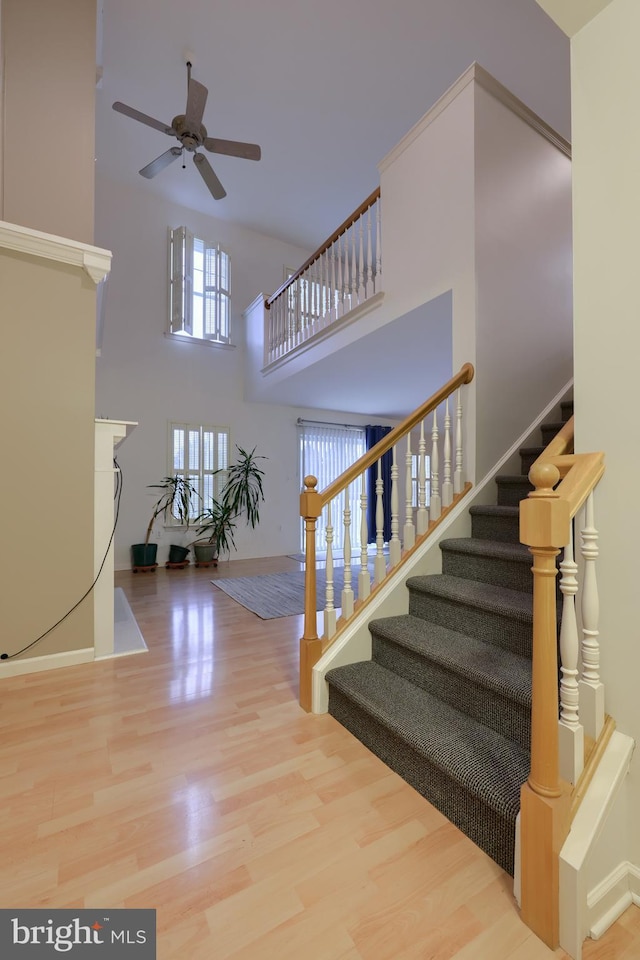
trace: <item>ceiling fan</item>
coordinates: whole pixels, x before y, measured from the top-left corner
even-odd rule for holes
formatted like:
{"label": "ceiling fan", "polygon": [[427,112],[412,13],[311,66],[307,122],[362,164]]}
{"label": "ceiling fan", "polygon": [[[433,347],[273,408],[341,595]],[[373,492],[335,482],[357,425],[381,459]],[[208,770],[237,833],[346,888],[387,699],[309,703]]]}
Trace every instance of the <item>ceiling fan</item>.
{"label": "ceiling fan", "polygon": [[208,137],[206,129],[202,123],[208,92],[205,86],[191,78],[192,63],[187,60],[188,86],[186,112],[173,118],[170,126],[118,101],[112,104],[114,110],[177,139],[181,146],[173,146],[139,171],[141,175],[149,179],[154,177],[186,151],[192,154],[194,163],[211,194],[217,200],[224,198],[227,194],[205,155],[197,152],[197,148],[202,146],[209,152],[258,161],[261,157],[260,145]]}

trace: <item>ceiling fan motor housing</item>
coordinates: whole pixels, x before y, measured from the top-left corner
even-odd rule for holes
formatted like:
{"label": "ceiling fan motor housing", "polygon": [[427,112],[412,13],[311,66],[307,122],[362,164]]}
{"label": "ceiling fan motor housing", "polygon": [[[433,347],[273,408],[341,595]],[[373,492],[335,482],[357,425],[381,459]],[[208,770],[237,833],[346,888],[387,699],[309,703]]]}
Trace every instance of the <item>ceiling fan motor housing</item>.
{"label": "ceiling fan motor housing", "polygon": [[198,147],[202,145],[207,136],[206,128],[201,124],[197,131],[187,129],[185,121],[185,115],[177,115],[172,122],[172,129],[176,136],[180,141],[185,149],[192,152]]}

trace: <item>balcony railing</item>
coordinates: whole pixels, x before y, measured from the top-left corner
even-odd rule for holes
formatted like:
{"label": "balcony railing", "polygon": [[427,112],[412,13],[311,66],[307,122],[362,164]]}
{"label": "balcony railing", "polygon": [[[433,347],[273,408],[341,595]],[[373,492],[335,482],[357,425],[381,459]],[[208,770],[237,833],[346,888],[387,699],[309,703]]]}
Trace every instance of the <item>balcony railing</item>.
{"label": "balcony railing", "polygon": [[381,290],[382,269],[380,189],[378,187],[304,264],[267,300],[265,320],[265,366],[283,357],[314,335],[328,328]]}

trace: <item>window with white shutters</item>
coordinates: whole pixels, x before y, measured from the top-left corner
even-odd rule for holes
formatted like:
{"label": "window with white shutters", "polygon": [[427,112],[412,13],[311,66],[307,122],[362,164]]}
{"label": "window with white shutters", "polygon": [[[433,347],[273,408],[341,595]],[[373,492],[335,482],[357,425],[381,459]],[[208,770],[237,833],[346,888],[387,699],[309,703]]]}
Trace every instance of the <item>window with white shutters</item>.
{"label": "window with white shutters", "polygon": [[226,479],[229,462],[229,428],[208,425],[186,424],[171,422],[169,426],[168,476],[183,476],[189,480],[197,494],[190,506],[190,520],[194,519],[205,509],[211,506],[212,498],[219,500]]}
{"label": "window with white shutters", "polygon": [[196,237],[184,226],[170,230],[169,283],[169,334],[208,342],[230,344],[230,256],[219,244]]}

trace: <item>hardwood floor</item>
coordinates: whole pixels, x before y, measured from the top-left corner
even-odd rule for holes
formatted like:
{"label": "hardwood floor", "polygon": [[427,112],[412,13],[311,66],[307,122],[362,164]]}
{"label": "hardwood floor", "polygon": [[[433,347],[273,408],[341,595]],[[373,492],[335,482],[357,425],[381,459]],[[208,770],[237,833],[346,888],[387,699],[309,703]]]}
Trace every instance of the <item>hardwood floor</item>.
{"label": "hardwood floor", "polygon": [[[305,715],[297,705],[297,666],[301,616],[263,622],[209,584],[214,576],[245,575],[300,568],[294,560],[279,558],[261,561],[231,561],[213,569],[117,574],[149,647],[149,653],[2,680],[1,689],[0,794],[3,808],[0,907],[144,907],[157,909],[158,960],[294,960],[540,960],[567,955],[548,950],[521,922],[511,894],[512,880],[441,815],[330,717]],[[632,906],[601,941],[585,944],[584,960],[631,960],[640,956],[640,911]]]}

